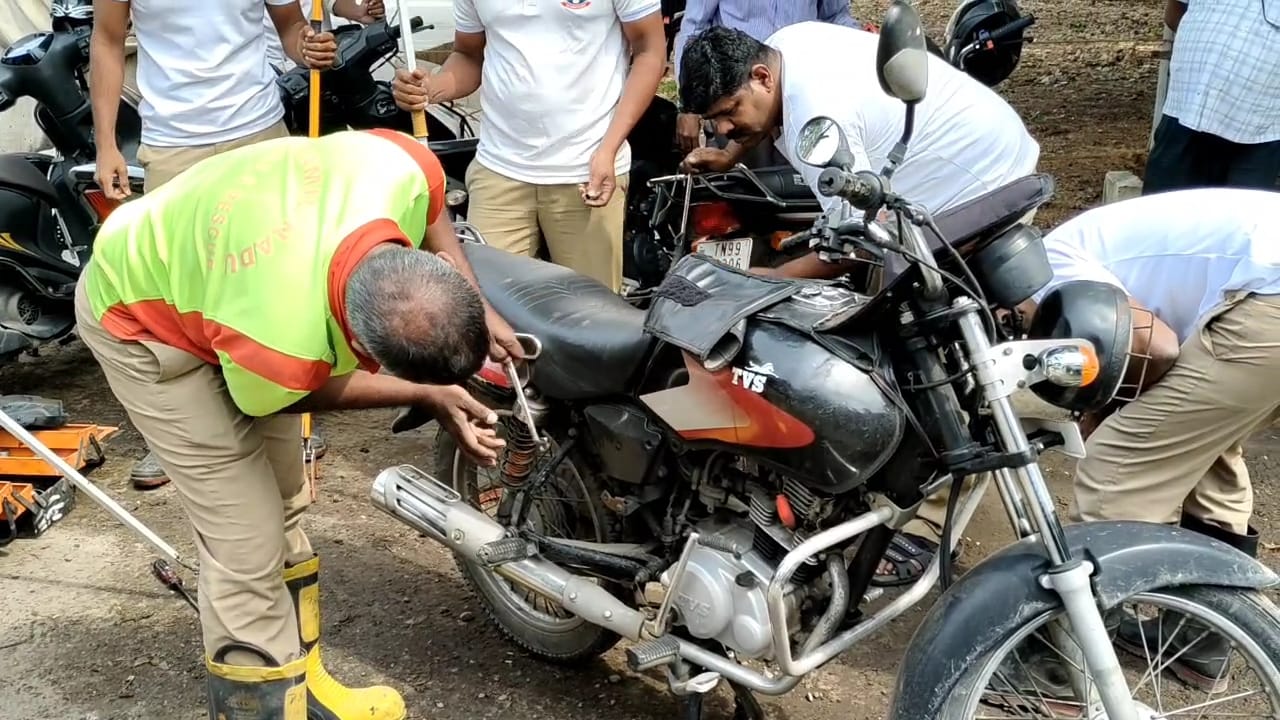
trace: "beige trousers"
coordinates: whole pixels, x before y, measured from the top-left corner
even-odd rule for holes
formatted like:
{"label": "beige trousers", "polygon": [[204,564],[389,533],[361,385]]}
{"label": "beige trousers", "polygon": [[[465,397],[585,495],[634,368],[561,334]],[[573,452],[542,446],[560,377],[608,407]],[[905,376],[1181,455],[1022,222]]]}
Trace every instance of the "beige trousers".
{"label": "beige trousers", "polygon": [[[301,656],[296,613],[282,574],[284,567],[312,558],[311,544],[297,522],[311,500],[300,445],[300,415],[280,415],[256,418],[243,415],[233,403],[219,369],[187,353],[159,343],[121,342],[105,331],[90,310],[82,276],[76,290],[75,307],[79,334],[101,366],[111,389],[171,479],[194,530],[199,562],[198,599],[204,646],[209,656],[232,641],[256,646],[282,665]],[[236,657],[232,664],[261,664],[248,657]]]}
{"label": "beige trousers", "polygon": [[266,140],[289,136],[287,127],[282,120],[267,129],[236,140],[219,143],[179,147],[161,147],[144,144],[138,148],[138,161],[145,172],[144,193],[150,192],[200,161],[224,152]]}
{"label": "beige trousers", "polygon": [[478,229],[488,244],[514,253],[536,256],[544,238],[552,261],[595,279],[616,292],[621,288],[623,257],[623,238],[629,174],[617,175],[617,186],[608,204],[600,208],[586,207],[576,184],[536,185],[505,177],[473,161],[467,171],[466,183],[469,199],[467,221]]}
{"label": "beige trousers", "polygon": [[1176,524],[1182,512],[1232,533],[1246,535],[1253,508],[1252,486],[1242,455],[1242,443],[1253,433],[1280,418],[1280,296],[1239,296],[1229,299],[1182,345],[1177,363],[1157,383],[1104,421],[1087,441],[1087,457],[1077,465],[1074,520],[1132,520]]}

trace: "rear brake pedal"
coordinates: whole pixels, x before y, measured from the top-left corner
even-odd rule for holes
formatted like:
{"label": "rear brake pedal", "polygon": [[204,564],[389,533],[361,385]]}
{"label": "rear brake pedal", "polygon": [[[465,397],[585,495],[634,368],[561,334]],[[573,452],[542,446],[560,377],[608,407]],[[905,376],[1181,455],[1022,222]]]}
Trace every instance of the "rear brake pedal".
{"label": "rear brake pedal", "polygon": [[672,635],[665,635],[659,638],[627,647],[625,653],[628,666],[634,672],[639,672],[670,663],[679,657],[679,643]]}

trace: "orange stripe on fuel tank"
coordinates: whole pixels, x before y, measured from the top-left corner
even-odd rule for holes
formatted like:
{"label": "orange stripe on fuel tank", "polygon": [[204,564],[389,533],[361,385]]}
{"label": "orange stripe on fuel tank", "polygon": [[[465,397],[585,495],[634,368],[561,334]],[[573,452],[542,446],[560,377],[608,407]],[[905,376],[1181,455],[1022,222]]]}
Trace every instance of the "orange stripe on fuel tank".
{"label": "orange stripe on fuel tank", "polygon": [[[686,354],[684,360],[689,373],[689,382],[686,386],[665,390],[644,399],[685,440],[709,440],[750,447],[783,449],[804,447],[813,442],[815,435],[807,425],[766,399],[763,395],[734,383],[731,367],[711,373]],[[700,405],[699,411],[688,408],[689,404]],[[659,400],[656,396],[669,394],[668,398]],[[677,403],[688,409],[675,409]]]}

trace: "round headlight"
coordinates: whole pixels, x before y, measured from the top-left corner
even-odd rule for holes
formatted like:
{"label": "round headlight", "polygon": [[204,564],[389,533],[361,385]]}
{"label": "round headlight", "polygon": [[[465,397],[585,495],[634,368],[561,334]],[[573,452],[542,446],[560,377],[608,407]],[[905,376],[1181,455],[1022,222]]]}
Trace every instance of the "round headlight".
{"label": "round headlight", "polygon": [[1114,399],[1124,380],[1130,355],[1132,331],[1131,311],[1127,294],[1116,285],[1088,280],[1077,280],[1064,283],[1048,292],[1038,306],[1027,334],[1031,339],[1083,339],[1092,343],[1096,356],[1096,377],[1090,382],[1077,385],[1059,384],[1046,380],[1031,386],[1032,391],[1046,402],[1067,410],[1085,412],[1100,409]]}

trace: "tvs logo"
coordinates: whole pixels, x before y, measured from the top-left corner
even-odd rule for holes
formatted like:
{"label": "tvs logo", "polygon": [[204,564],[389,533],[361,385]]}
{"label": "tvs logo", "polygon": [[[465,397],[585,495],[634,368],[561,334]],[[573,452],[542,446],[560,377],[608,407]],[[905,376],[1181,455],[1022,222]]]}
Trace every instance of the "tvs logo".
{"label": "tvs logo", "polygon": [[591,4],[591,0],[561,0],[561,5],[567,9],[574,11],[582,10],[588,8]]}
{"label": "tvs logo", "polygon": [[772,363],[766,363],[762,365],[756,365],[752,363],[748,363],[746,368],[732,367],[732,384],[742,387],[758,394],[764,391],[768,378],[776,377]]}

